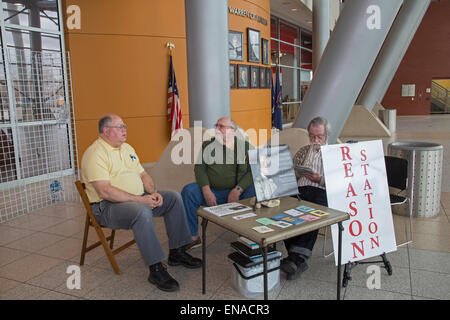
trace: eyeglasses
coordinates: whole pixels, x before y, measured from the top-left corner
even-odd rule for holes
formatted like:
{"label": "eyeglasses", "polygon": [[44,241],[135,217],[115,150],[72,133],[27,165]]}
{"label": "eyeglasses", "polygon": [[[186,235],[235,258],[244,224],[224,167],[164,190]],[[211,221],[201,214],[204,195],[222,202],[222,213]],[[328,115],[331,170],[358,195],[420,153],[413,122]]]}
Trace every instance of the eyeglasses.
{"label": "eyeglasses", "polygon": [[312,140],[315,138],[322,140],[326,138],[326,135],[311,135],[310,133],[309,137],[311,141]]}
{"label": "eyeglasses", "polygon": [[120,130],[124,129],[127,130],[128,126],[125,124],[121,124],[123,125],[111,126],[106,126],[110,128],[115,128]]}
{"label": "eyeglasses", "polygon": [[228,126],[220,124],[215,124],[215,128],[218,128],[219,130],[229,128],[233,128],[232,126]]}

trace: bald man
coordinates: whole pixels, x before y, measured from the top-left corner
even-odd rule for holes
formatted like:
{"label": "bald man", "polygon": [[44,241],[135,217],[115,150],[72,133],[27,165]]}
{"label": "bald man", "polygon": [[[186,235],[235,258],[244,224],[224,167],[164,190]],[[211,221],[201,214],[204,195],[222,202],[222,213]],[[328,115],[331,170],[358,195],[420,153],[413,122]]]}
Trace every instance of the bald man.
{"label": "bald man", "polygon": [[143,168],[135,151],[126,141],[128,127],[118,115],[110,114],[101,118],[98,124],[100,137],[85,151],[82,160],[82,180],[86,186],[86,191],[94,214],[99,223],[112,229],[132,229],[137,244],[145,262],[149,265],[150,272],[148,281],[164,291],[179,291],[179,283],[170,276],[162,262],[166,257],[157,236],[153,217],[164,217],[165,225],[169,241],[169,250],[168,265],[173,266],[182,265],[188,268],[200,268],[201,260],[193,257],[185,252],[184,246],[192,241],[186,219],[186,215],[180,194],[172,191],[157,191],[151,177]]}
{"label": "bald man", "polygon": [[237,138],[235,134],[237,127],[233,120],[228,117],[219,118],[215,126],[215,137],[208,141],[202,143],[201,163],[196,164],[194,169],[196,182],[186,185],[181,192],[187,216],[188,223],[192,238],[192,243],[187,246],[186,250],[199,246],[201,242],[198,232],[198,219],[196,212],[200,206],[213,206],[236,201],[242,199],[250,198],[255,196],[255,190],[248,157],[248,152],[250,145],[248,141],[243,141]]}

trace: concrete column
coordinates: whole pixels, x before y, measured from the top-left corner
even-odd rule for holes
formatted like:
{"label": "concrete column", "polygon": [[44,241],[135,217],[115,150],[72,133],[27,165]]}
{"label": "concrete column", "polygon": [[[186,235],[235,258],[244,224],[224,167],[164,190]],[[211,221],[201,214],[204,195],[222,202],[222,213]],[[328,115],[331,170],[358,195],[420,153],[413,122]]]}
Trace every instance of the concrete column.
{"label": "concrete column", "polygon": [[187,49],[188,75],[189,101],[190,127],[194,125],[194,121],[203,121],[203,127],[211,128],[216,122],[218,118],[231,115],[230,106],[230,94],[228,48],[228,0],[185,0],[186,29]]}
{"label": "concrete column", "polygon": [[342,130],[361,89],[401,5],[403,0],[347,0],[323,55],[304,102],[293,127],[306,128],[310,120],[317,116],[322,116],[328,119],[332,130],[329,142],[334,143]]}
{"label": "concrete column", "polygon": [[329,0],[313,0],[313,8],[312,12],[313,16],[313,41],[313,52],[312,54],[313,58],[312,60],[313,70],[314,74],[316,70],[329,39],[330,35],[330,7]]}
{"label": "concrete column", "polygon": [[367,109],[372,110],[376,102],[381,102],[412,40],[430,4],[430,0],[404,0],[403,5],[389,33],[372,69],[360,94],[357,103],[366,107]]}

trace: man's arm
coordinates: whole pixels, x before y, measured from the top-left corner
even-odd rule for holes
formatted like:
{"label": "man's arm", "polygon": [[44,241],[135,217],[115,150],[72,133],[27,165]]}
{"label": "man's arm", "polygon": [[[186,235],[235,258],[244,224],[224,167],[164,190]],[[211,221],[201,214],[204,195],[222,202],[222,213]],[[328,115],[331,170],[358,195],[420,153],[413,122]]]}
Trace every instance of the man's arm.
{"label": "man's arm", "polygon": [[156,202],[151,195],[142,196],[138,196],[134,195],[122,190],[115,187],[110,184],[110,181],[103,180],[101,181],[95,181],[91,182],[92,185],[101,199],[107,200],[111,202],[137,202],[145,204],[152,208],[156,207]]}
{"label": "man's arm", "polygon": [[150,175],[145,171],[143,171],[140,175],[140,177],[143,183],[144,189],[147,193],[151,194],[155,192],[156,192],[155,186],[153,181]]}

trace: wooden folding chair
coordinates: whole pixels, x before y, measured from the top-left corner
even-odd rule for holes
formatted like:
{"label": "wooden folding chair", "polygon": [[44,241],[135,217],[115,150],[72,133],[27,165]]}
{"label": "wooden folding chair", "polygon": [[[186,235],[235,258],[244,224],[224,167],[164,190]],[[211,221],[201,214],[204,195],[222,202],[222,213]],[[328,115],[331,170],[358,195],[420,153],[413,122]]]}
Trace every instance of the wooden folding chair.
{"label": "wooden folding chair", "polygon": [[[95,248],[102,245],[107,256],[115,273],[118,274],[122,274],[114,256],[135,243],[134,239],[119,247],[112,251],[114,243],[115,230],[111,229],[111,234],[106,238],[102,228],[108,228],[100,225],[93,214],[89,200],[85,191],[85,185],[80,181],[76,181],[75,183],[78,191],[85,207],[87,212],[86,216],[86,220],[80,260],[80,265],[83,265],[84,263],[86,253]],[[97,234],[100,240],[88,247],[87,246],[87,242],[89,230],[90,226],[94,227]],[[107,242],[107,241],[109,241],[109,247]]]}

